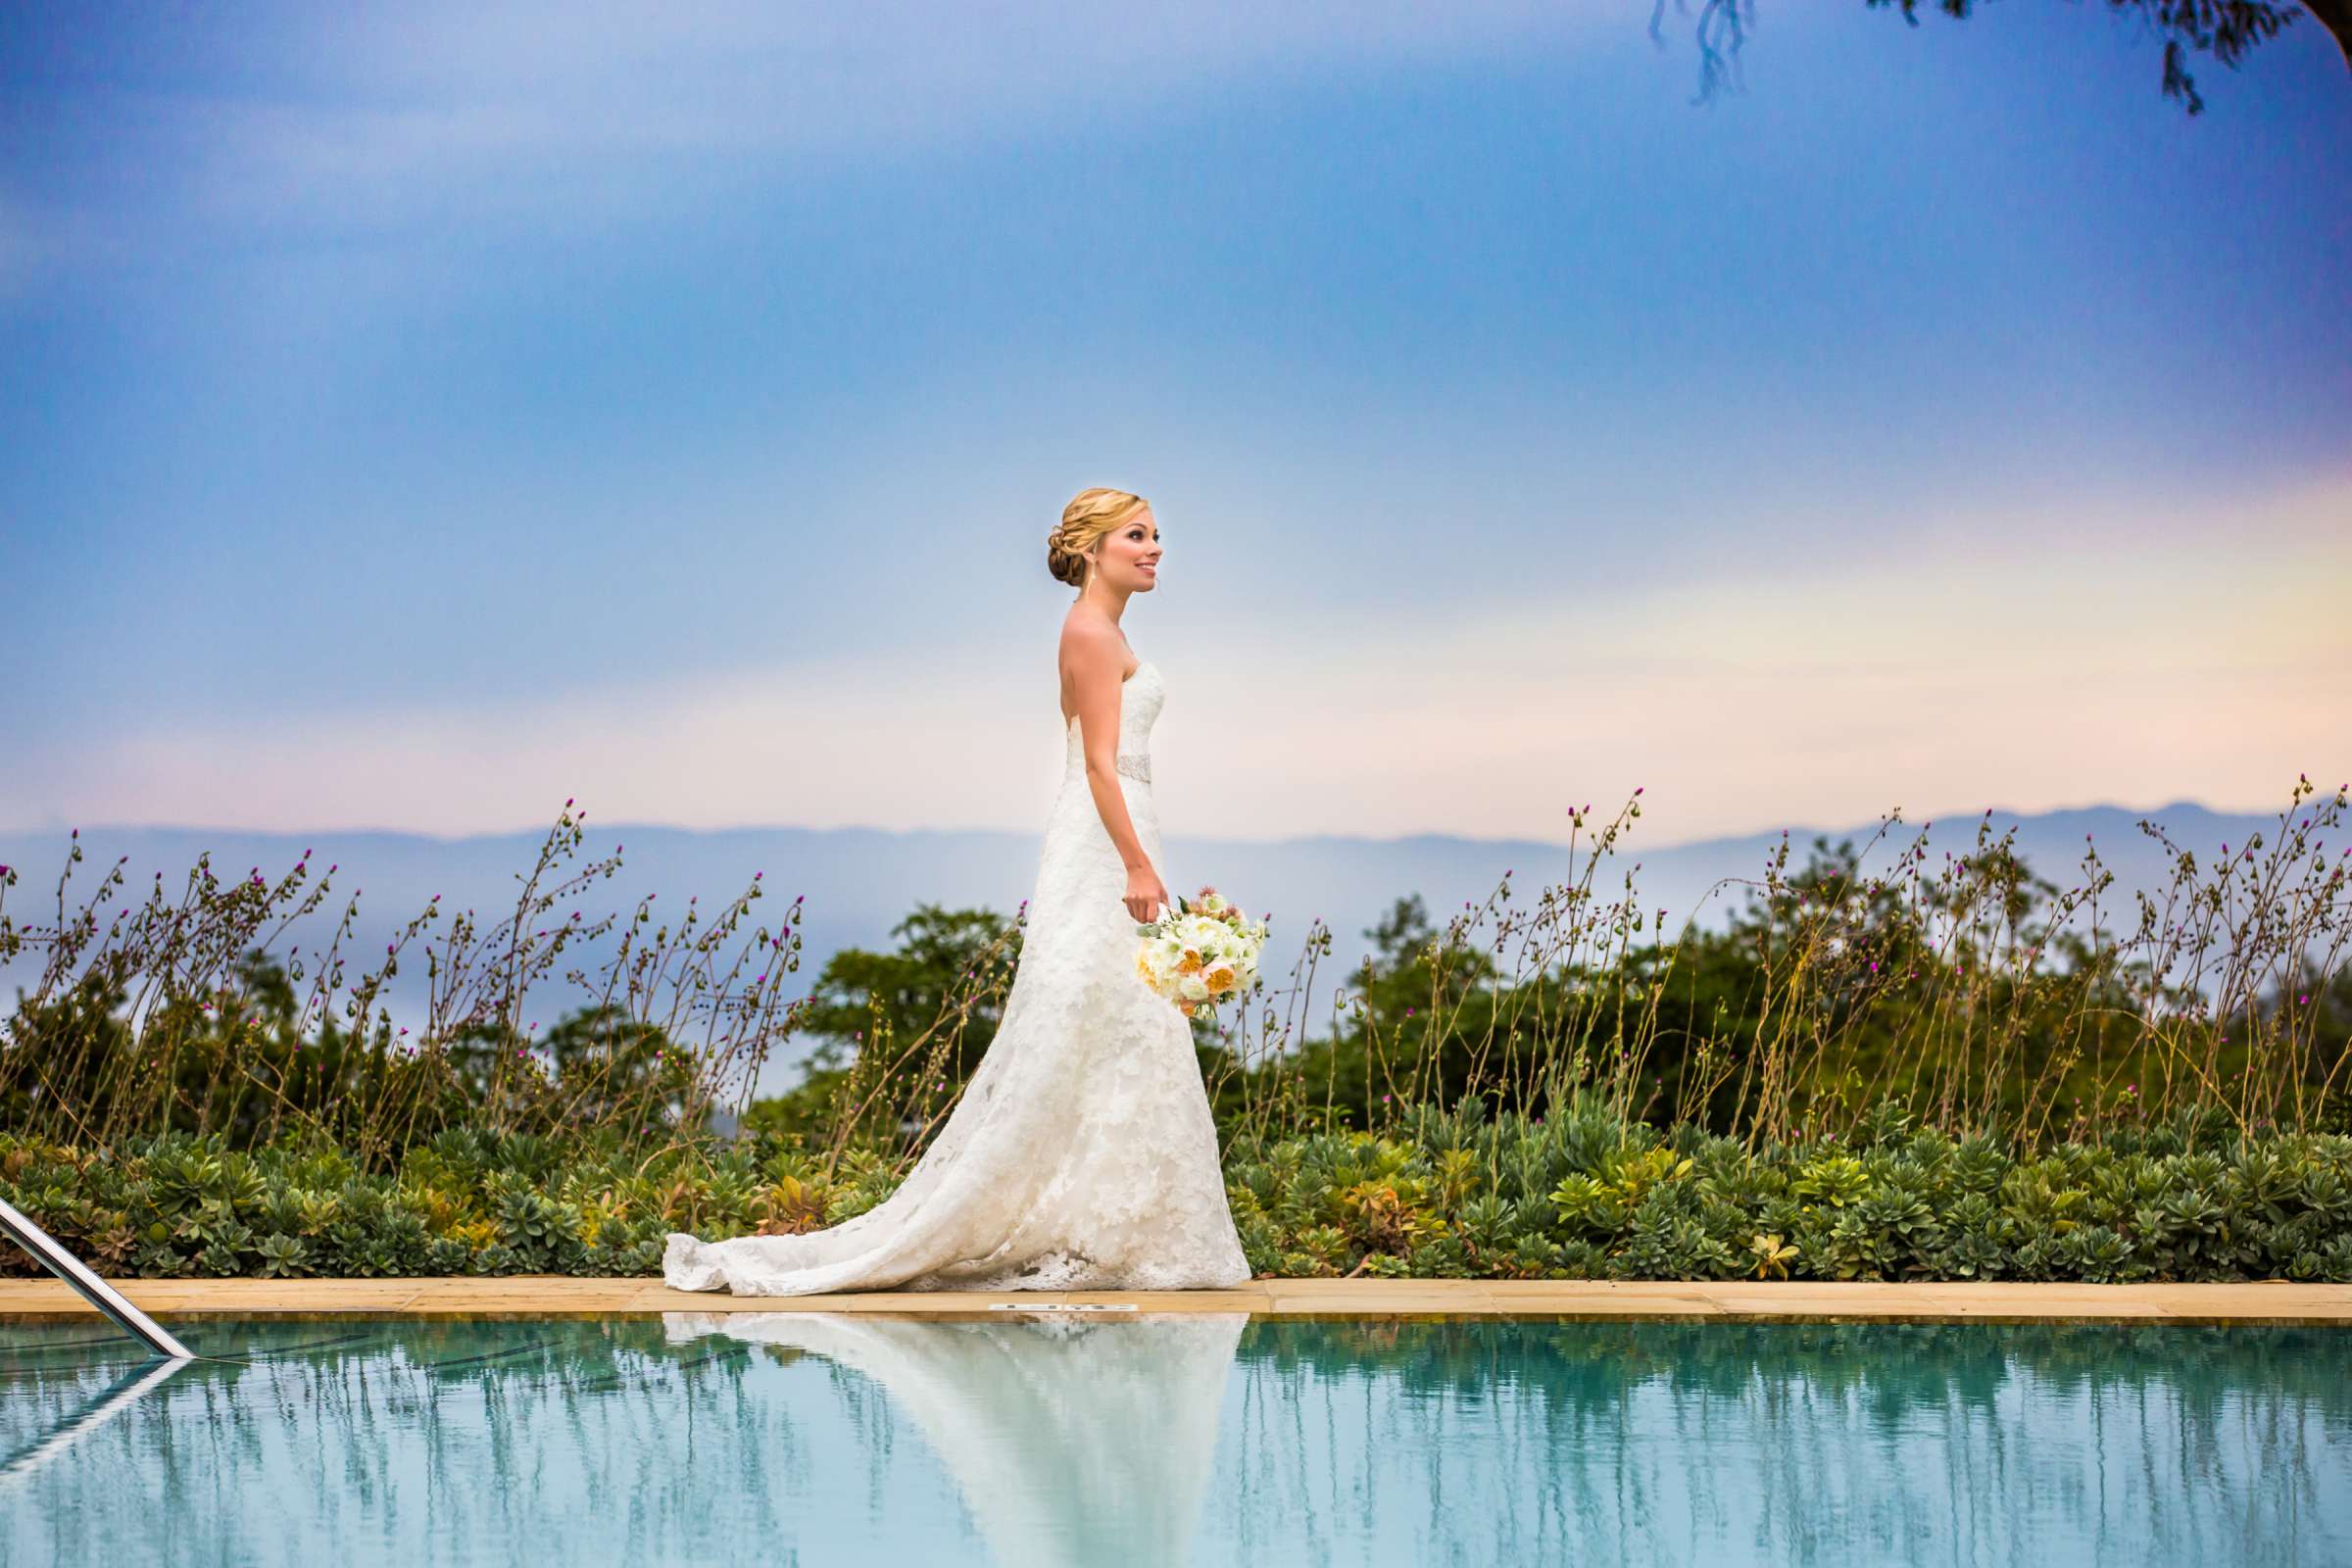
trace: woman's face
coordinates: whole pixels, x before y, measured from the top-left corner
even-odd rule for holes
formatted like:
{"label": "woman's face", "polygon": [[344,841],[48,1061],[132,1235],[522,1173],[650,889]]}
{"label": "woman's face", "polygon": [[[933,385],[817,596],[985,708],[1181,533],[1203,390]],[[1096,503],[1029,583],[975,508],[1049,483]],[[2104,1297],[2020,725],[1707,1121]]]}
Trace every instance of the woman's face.
{"label": "woman's face", "polygon": [[1107,585],[1127,592],[1150,591],[1155,584],[1161,550],[1158,527],[1148,506],[1133,518],[1102,537],[1096,556],[1096,569]]}

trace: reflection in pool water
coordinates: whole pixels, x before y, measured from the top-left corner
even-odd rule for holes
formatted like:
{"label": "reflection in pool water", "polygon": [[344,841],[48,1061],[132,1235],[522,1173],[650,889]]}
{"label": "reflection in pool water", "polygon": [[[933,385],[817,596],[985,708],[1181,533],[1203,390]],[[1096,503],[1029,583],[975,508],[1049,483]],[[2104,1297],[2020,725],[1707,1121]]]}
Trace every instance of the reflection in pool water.
{"label": "reflection in pool water", "polygon": [[1166,1314],[928,1319],[776,1311],[598,1320],[188,1321],[201,1360],[158,1382],[89,1325],[0,1325],[0,1564],[650,1562],[1357,1563],[2352,1563],[2352,1330],[2281,1328],[1645,1324],[1544,1320],[1311,1320]]}

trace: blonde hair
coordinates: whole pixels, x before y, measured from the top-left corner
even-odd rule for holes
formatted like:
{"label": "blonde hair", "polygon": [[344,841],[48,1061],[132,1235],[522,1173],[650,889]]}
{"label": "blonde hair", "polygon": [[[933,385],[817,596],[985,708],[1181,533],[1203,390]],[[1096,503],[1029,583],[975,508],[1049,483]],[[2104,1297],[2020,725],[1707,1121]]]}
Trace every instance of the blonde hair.
{"label": "blonde hair", "polygon": [[1096,547],[1101,540],[1132,519],[1149,505],[1142,497],[1120,490],[1096,486],[1082,491],[1065,506],[1059,525],[1048,535],[1047,560],[1049,570],[1056,579],[1083,590],[1087,582],[1089,563],[1084,552]]}

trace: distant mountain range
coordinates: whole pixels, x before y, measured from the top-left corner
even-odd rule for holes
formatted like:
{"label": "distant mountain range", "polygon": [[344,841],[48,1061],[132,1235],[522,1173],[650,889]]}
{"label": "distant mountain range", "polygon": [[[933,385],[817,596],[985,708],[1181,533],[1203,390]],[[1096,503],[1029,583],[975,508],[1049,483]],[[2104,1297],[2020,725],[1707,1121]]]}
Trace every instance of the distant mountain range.
{"label": "distant mountain range", "polygon": [[[1035,888],[1039,837],[1011,832],[761,827],[708,831],[659,826],[598,824],[570,866],[621,850],[621,869],[577,905],[591,921],[657,892],[656,911],[671,919],[692,896],[713,906],[737,896],[759,871],[766,892],[753,917],[773,927],[794,896],[806,894],[804,986],[840,948],[889,949],[892,928],[920,902],[1011,913]],[[1263,842],[1168,836],[1163,849],[1172,892],[1189,895],[1205,881],[1274,919],[1266,969],[1270,984],[1287,977],[1309,918],[1320,915],[1334,930],[1333,953],[1319,963],[1312,1018],[1328,1017],[1329,991],[1369,950],[1362,934],[1402,896],[1420,894],[1435,925],[1469,901],[1484,901],[1509,868],[1518,906],[1571,873],[1570,849],[1559,843],[1427,834],[1387,840],[1328,834]],[[299,834],[102,825],[80,830],[85,854],[66,902],[75,908],[122,855],[129,898],[142,898],[160,869],[174,896],[201,852],[211,851],[213,872],[226,881],[257,867],[274,881],[310,848],[314,866],[340,865],[327,906],[295,926],[273,951],[322,944],[351,890],[363,890],[347,979],[438,892],[446,909],[474,908],[484,924],[513,904],[546,835],[540,831],[446,839],[399,832],[332,831]],[[1994,834],[2016,825],[2015,846],[2034,871],[2063,887],[2074,882],[2087,835],[2116,878],[2117,908],[2129,909],[2132,889],[2163,885],[2170,875],[2161,848],[2134,825],[2144,816],[2201,855],[2278,825],[2276,816],[2223,814],[2185,801],[2147,812],[2106,806],[2038,813],[1991,812]],[[1655,848],[1630,841],[1594,878],[1601,899],[1615,899],[1633,867],[1643,907],[1665,907],[1674,926],[1695,908],[1713,925],[1740,904],[1738,887],[1701,902],[1722,878],[1757,878],[1783,835],[1778,830]],[[69,848],[63,833],[0,832],[0,861],[21,871],[6,910],[19,924],[55,919],[54,887]],[[1979,815],[1936,819],[1928,835],[1932,863],[1974,845]],[[407,963],[385,1004],[405,1023],[422,1010],[424,965]],[[1817,836],[1862,848],[1879,828],[1788,828],[1792,871]],[[36,972],[23,957],[0,970],[5,1009]],[[536,1019],[544,1026],[576,1004],[559,973]],[[1892,830],[1864,866],[1884,867],[1916,834],[1910,823]],[[798,1076],[783,1062],[770,1064],[771,1088]],[[610,956],[569,949],[559,967]]]}

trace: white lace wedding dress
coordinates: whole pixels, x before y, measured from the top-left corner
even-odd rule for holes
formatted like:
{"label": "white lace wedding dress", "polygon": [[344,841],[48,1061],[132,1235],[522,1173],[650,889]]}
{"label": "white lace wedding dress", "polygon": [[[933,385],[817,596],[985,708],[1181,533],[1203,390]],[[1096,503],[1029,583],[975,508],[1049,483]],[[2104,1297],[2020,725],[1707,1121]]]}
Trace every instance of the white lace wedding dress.
{"label": "white lace wedding dress", "polygon": [[[1171,1290],[1237,1286],[1250,1276],[1226,1199],[1215,1129],[1186,1018],[1138,975],[1136,923],[1123,903],[1127,875],[1086,781],[1080,724],[1068,721],[1063,777],[1049,817],[1020,955],[999,1029],[950,1117],[900,1188],[874,1208],[822,1231],[705,1242],[680,1232],[668,1235],[662,1272],[671,1288],[773,1296],[858,1290]],[[1140,845],[1165,884],[1160,828],[1150,783],[1149,734],[1165,698],[1157,666],[1144,660],[1123,684],[1116,767]]]}

